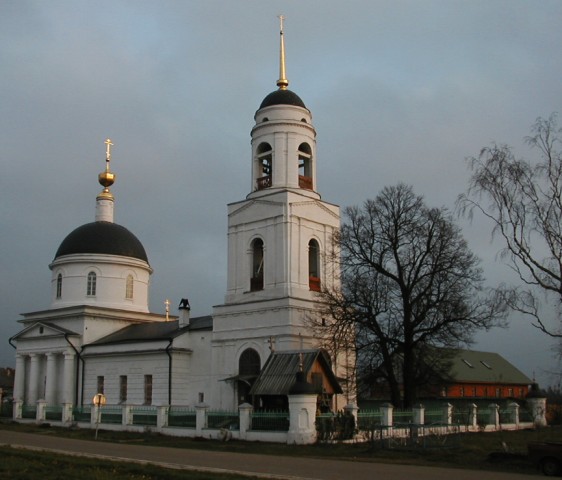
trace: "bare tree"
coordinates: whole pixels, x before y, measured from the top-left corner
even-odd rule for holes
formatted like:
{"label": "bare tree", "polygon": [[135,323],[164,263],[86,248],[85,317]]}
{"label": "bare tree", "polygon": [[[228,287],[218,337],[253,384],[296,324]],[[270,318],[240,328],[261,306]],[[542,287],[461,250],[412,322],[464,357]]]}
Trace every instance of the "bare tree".
{"label": "bare tree", "polygon": [[468,343],[476,329],[489,328],[500,323],[504,309],[497,297],[485,297],[481,291],[483,279],[478,259],[471,253],[447,209],[427,208],[422,197],[415,195],[411,187],[402,184],[392,187],[387,187],[373,200],[367,200],[362,207],[345,208],[345,220],[337,240],[341,253],[341,287],[322,292],[325,308],[323,318],[331,318],[331,322],[323,322],[328,330],[344,335],[354,330],[357,361],[361,370],[374,372],[384,381],[394,405],[411,406],[415,400],[418,386],[424,380],[420,368],[425,349],[435,346],[457,346]]}
{"label": "bare tree", "polygon": [[505,287],[501,291],[513,309],[531,316],[533,325],[552,337],[562,338],[562,331],[549,328],[539,313],[539,301],[538,292],[555,295],[559,303],[562,302],[562,156],[560,150],[562,129],[557,128],[557,114],[552,114],[549,119],[538,118],[532,128],[532,134],[524,140],[540,154],[538,160],[534,162],[516,158],[510,146],[494,144],[482,149],[478,157],[468,159],[472,173],[467,193],[459,196],[457,206],[461,214],[472,217],[475,211],[480,212],[493,222],[493,235],[499,235],[505,244],[501,253],[521,280],[523,287]]}

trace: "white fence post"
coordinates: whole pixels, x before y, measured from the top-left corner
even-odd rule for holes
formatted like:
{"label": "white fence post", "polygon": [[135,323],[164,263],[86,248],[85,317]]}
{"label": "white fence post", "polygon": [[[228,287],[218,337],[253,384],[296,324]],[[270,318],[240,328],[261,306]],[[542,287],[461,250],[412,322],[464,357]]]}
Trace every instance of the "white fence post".
{"label": "white fence post", "polygon": [[169,406],[167,405],[162,405],[157,407],[157,429],[159,430],[163,428],[168,426],[168,422]]}
{"label": "white fence post", "polygon": [[253,410],[253,406],[248,403],[244,403],[239,406],[239,433],[242,440],[246,439],[246,434],[251,428],[250,422],[251,414]]}
{"label": "white fence post", "polygon": [[130,405],[125,405],[123,406],[122,407],[122,425],[132,425],[133,423],[132,408]]}
{"label": "white fence post", "polygon": [[508,409],[510,414],[510,423],[512,423],[517,427],[515,428],[519,428],[519,405],[515,402],[513,402],[508,405]]}
{"label": "white fence post", "polygon": [[381,418],[381,425],[385,427],[392,427],[393,425],[393,405],[389,403],[385,403],[380,406]]}
{"label": "white fence post", "polygon": [[13,418],[14,420],[18,420],[22,418],[23,402],[21,399],[15,399],[13,403]]}
{"label": "white fence post", "polygon": [[68,424],[72,422],[73,416],[73,404],[71,403],[63,403],[62,406],[62,413],[61,420],[63,424]]}
{"label": "white fence post", "polygon": [[499,426],[500,422],[499,421],[499,405],[495,404],[491,404],[489,405],[490,413],[489,424],[493,425],[496,430]]}
{"label": "white fence post", "polygon": [[470,407],[469,422],[469,426],[474,429],[476,430],[478,426],[478,407],[477,405],[473,403]]}
{"label": "white fence post", "polygon": [[195,405],[196,417],[196,436],[202,436],[203,429],[207,428],[207,415],[209,408],[208,404],[202,403]]}
{"label": "white fence post", "polygon": [[425,409],[424,405],[421,404],[417,404],[419,405],[413,407],[413,423],[420,426],[424,425],[425,421]]}
{"label": "white fence post", "polygon": [[452,423],[453,411],[453,407],[451,404],[447,403],[443,405],[443,412],[442,410],[443,418],[443,423],[446,425],[451,425]]}
{"label": "white fence post", "polygon": [[37,423],[45,421],[46,409],[46,401],[43,399],[41,399],[36,401],[36,421]]}

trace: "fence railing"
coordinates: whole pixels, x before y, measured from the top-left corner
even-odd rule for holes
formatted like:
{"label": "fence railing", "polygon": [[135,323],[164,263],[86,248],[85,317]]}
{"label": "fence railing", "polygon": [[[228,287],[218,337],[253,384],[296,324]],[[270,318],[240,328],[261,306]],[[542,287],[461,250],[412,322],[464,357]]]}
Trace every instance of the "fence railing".
{"label": "fence railing", "polygon": [[301,418],[302,411],[294,412],[290,410],[273,411],[255,410],[248,404],[241,405],[238,411],[213,410],[204,404],[188,406],[106,405],[100,407],[88,405],[76,407],[66,403],[62,405],[47,405],[43,399],[35,405],[26,405],[20,401],[14,402],[12,411],[14,420],[26,420],[38,422],[51,421],[69,425],[73,422],[88,423],[91,427],[105,424],[107,429],[113,430],[154,427],[156,431],[166,433],[166,429],[176,428],[174,435],[214,438],[237,438],[255,441],[281,441],[284,434],[290,443],[301,436],[301,421],[310,419],[311,441],[341,441],[355,439],[383,441],[389,437],[432,437],[423,440],[425,445],[433,444],[438,445],[444,442],[443,435],[468,431],[527,428],[534,425],[540,426],[538,415],[545,409],[534,409],[530,403],[521,406],[513,402],[500,406],[491,403],[487,408],[472,404],[455,407],[447,403],[426,409],[421,404],[410,410],[401,411],[386,403],[373,410],[360,410],[352,405],[347,405],[342,412],[318,414],[314,420],[315,396],[307,414]]}
{"label": "fence railing", "polygon": [[3,417],[12,417],[13,413],[13,406],[12,402],[4,402],[0,404],[0,416]]}
{"label": "fence railing", "polygon": [[173,427],[191,428],[196,429],[196,412],[193,408],[189,407],[173,407],[175,406],[169,408],[168,413],[168,426]]}
{"label": "fence railing", "polygon": [[91,420],[91,407],[89,406],[81,406],[77,407],[72,408],[72,416],[74,421],[77,422],[90,422]]}
{"label": "fence railing", "polygon": [[37,407],[34,405],[23,405],[22,408],[22,412],[21,414],[22,418],[27,419],[36,419],[37,411]]}
{"label": "fence railing", "polygon": [[157,407],[153,406],[135,406],[131,408],[132,422],[133,425],[156,426],[157,424]]}
{"label": "fence railing", "polygon": [[250,414],[250,430],[255,431],[289,431],[289,411],[255,411]]}
{"label": "fence railing", "polygon": [[45,418],[46,420],[55,421],[62,421],[63,408],[59,405],[49,405],[45,407]]}
{"label": "fence railing", "polygon": [[207,413],[207,428],[214,429],[218,429],[225,428],[231,430],[239,430],[239,412],[217,411],[209,410]]}
{"label": "fence railing", "polygon": [[121,424],[123,415],[123,407],[116,405],[103,405],[101,409],[100,423],[115,424]]}

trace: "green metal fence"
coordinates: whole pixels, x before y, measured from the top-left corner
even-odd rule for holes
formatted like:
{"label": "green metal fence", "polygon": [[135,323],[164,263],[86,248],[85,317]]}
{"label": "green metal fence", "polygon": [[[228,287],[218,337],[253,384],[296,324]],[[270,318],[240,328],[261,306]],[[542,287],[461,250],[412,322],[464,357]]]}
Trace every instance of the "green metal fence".
{"label": "green metal fence", "polygon": [[400,425],[407,425],[413,423],[413,411],[411,410],[406,410],[402,411],[398,410],[394,410],[393,415],[393,425],[399,426]]}
{"label": "green metal fence", "polygon": [[132,424],[134,425],[157,426],[157,407],[153,406],[135,406],[131,408]]}
{"label": "green metal fence", "polygon": [[289,431],[289,411],[254,411],[251,415],[251,425],[250,429],[256,431]]}
{"label": "green metal fence", "polygon": [[91,419],[91,407],[89,406],[81,406],[77,407],[74,407],[72,411],[73,418],[75,422],[87,422],[89,423]]}
{"label": "green metal fence", "polygon": [[106,405],[101,407],[101,416],[100,423],[113,424],[122,424],[122,408],[123,407],[119,406]]}
{"label": "green metal fence", "polygon": [[357,429],[360,431],[371,431],[381,425],[382,421],[382,413],[378,410],[359,410],[357,414]]}
{"label": "green metal fence", "polygon": [[443,409],[426,409],[424,413],[424,424],[427,425],[441,423],[443,422],[444,413],[443,415]]}
{"label": "green metal fence", "polygon": [[491,416],[492,410],[489,408],[479,408],[477,411],[477,424],[481,426],[489,425],[489,421]]}
{"label": "green metal fence", "polygon": [[346,440],[353,438],[356,431],[355,419],[353,415],[340,412],[336,414],[329,413],[316,415],[316,424],[317,436],[319,441]]}
{"label": "green metal fence", "polygon": [[210,410],[207,414],[207,428],[226,428],[232,430],[239,430],[239,412],[217,411]]}
{"label": "green metal fence", "polygon": [[12,402],[3,402],[0,406],[0,416],[2,417],[6,417],[11,418],[13,413],[13,406]]}
{"label": "green metal fence", "polygon": [[196,428],[196,413],[193,408],[185,407],[179,407],[170,407],[168,413],[168,426],[173,427]]}
{"label": "green metal fence", "polygon": [[37,409],[35,405],[23,405],[22,408],[22,418],[27,419],[36,419],[36,413]]}
{"label": "green metal fence", "polygon": [[452,424],[463,425],[471,425],[471,410],[467,408],[462,409],[460,408],[453,408],[452,419]]}
{"label": "green metal fence", "polygon": [[45,418],[46,420],[55,421],[62,421],[62,406],[58,405],[50,405],[45,407]]}

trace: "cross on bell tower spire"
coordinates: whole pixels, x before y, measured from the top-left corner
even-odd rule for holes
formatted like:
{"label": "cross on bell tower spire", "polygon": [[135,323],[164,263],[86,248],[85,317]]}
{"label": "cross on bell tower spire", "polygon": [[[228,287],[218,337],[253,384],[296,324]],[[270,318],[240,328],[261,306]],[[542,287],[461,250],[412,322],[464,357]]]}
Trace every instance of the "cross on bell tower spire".
{"label": "cross on bell tower spire", "polygon": [[284,34],[283,31],[283,22],[285,18],[282,14],[277,17],[280,19],[280,57],[279,78],[277,81],[277,85],[280,90],[286,90],[289,84],[287,77],[286,79],[285,56]]}

